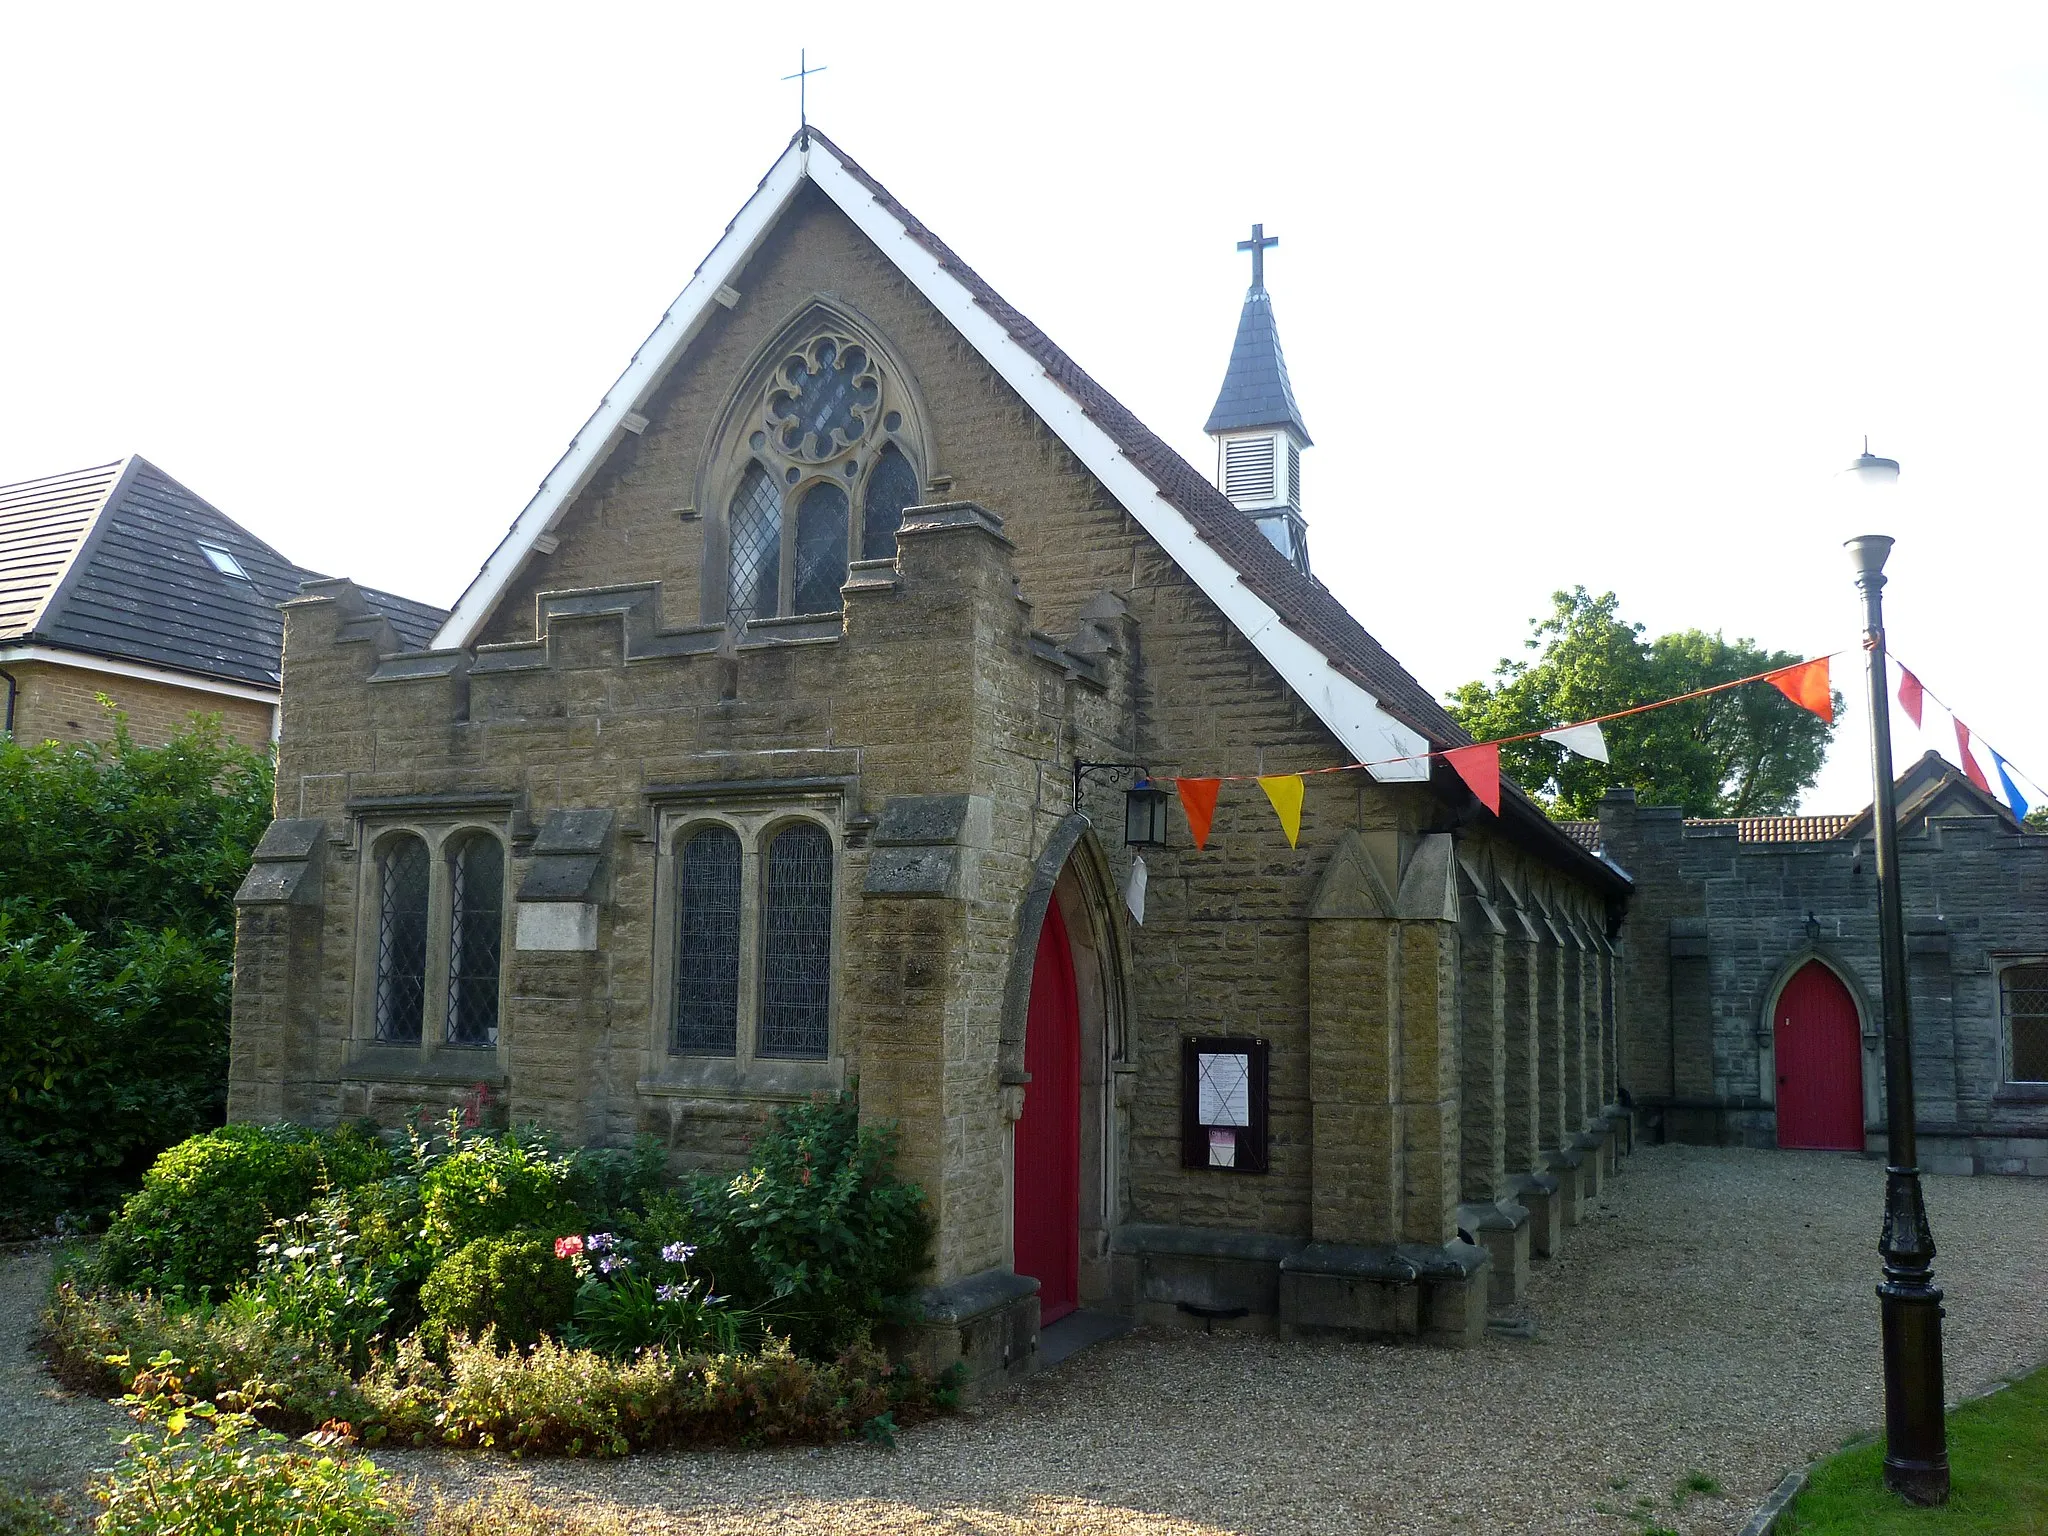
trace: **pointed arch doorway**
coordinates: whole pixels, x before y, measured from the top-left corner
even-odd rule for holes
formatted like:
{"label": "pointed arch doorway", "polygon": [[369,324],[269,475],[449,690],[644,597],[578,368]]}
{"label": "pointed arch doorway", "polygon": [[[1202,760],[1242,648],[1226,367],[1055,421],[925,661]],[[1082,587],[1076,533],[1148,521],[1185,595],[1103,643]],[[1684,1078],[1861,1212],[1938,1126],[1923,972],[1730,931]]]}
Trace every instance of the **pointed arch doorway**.
{"label": "pointed arch doorway", "polygon": [[1778,1144],[1783,1149],[1864,1150],[1863,1095],[1859,1014],[1854,998],[1834,971],[1817,959],[1806,962],[1784,985],[1773,1010]]}
{"label": "pointed arch doorway", "polygon": [[1057,900],[1048,902],[1033,963],[1025,1033],[1025,1070],[1030,1075],[1013,1143],[1013,1200],[1014,1270],[1038,1280],[1041,1326],[1074,1311],[1079,1303],[1079,1239],[1081,1167],[1081,1040],[1079,999],[1068,931]]}

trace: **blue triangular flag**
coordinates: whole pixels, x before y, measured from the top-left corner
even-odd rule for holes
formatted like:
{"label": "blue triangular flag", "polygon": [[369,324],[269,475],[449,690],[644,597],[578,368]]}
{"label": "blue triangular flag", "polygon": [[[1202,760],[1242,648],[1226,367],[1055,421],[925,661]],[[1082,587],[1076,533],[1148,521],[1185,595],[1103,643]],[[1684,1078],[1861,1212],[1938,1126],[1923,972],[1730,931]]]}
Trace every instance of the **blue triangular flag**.
{"label": "blue triangular flag", "polygon": [[2004,790],[2006,801],[2016,819],[2024,821],[2028,813],[2029,805],[2019,792],[2008,770],[2006,761],[1996,751],[1987,746]]}

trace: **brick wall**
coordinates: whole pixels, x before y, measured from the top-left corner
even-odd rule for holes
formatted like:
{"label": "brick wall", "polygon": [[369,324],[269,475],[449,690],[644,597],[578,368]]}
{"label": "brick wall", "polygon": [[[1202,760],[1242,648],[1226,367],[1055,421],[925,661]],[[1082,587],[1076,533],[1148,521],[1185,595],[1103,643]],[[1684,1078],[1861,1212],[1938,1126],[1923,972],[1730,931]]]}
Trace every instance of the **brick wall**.
{"label": "brick wall", "polygon": [[187,727],[193,713],[218,715],[228,736],[251,747],[264,747],[270,740],[272,710],[268,704],[77,667],[15,661],[4,666],[18,684],[14,730],[16,741],[110,741],[114,734],[114,719],[99,697],[103,695],[125,714],[132,738],[143,745],[160,745]]}

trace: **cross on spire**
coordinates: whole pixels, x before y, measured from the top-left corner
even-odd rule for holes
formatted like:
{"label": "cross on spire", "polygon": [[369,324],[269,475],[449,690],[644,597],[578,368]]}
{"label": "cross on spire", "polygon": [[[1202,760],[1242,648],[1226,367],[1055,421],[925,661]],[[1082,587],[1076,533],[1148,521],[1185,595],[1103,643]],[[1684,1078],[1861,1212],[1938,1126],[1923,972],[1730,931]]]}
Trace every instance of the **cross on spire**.
{"label": "cross on spire", "polygon": [[1255,223],[1252,227],[1251,238],[1237,243],[1236,250],[1249,251],[1252,256],[1252,288],[1264,289],[1263,270],[1263,259],[1264,251],[1279,244],[1278,237],[1265,237],[1263,224]]}
{"label": "cross on spire", "polygon": [[807,102],[807,78],[811,75],[825,72],[828,66],[821,66],[814,71],[807,67],[806,50],[800,48],[800,66],[798,72],[782,78],[784,82],[795,79],[799,84],[800,120],[800,131],[807,146],[808,139]]}

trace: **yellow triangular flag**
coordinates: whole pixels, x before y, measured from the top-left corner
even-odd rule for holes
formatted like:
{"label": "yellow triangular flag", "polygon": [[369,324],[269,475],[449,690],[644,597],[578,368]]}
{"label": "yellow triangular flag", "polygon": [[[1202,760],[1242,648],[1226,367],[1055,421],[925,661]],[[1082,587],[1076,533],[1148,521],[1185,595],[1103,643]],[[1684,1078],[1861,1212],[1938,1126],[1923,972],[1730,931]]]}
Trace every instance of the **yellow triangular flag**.
{"label": "yellow triangular flag", "polygon": [[1274,808],[1291,847],[1297,847],[1304,791],[1303,777],[1297,775],[1261,776],[1257,781]]}

